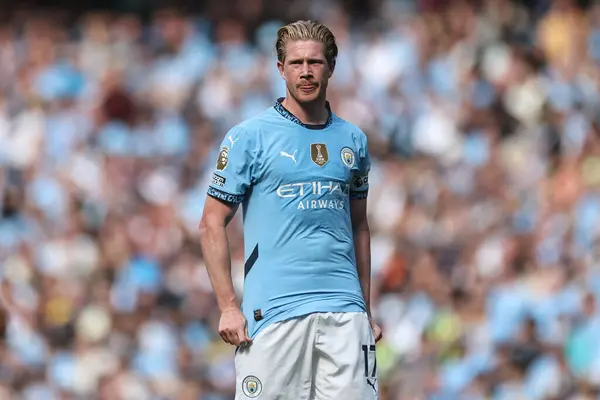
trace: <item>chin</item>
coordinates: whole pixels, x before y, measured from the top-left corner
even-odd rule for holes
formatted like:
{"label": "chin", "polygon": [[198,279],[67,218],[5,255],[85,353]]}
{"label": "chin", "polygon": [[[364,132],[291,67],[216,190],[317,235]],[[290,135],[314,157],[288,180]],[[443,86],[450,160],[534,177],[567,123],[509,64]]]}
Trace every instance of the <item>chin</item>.
{"label": "chin", "polygon": [[317,90],[312,93],[310,93],[306,94],[301,92],[297,93],[296,94],[297,101],[300,103],[310,103],[316,101],[320,98],[320,91]]}

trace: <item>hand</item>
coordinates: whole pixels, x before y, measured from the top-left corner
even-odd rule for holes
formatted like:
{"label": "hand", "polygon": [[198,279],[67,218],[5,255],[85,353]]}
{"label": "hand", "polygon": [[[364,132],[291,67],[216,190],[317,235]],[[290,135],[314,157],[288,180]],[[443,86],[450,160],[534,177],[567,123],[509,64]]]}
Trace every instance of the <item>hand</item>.
{"label": "hand", "polygon": [[381,327],[372,319],[374,318],[369,318],[370,325],[373,331],[374,336],[376,344],[379,340],[381,340],[383,336]]}
{"label": "hand", "polygon": [[247,326],[247,321],[240,309],[236,307],[232,307],[223,311],[220,318],[219,327],[219,333],[222,339],[227,343],[237,346],[246,343],[251,343],[252,341],[248,335]]}

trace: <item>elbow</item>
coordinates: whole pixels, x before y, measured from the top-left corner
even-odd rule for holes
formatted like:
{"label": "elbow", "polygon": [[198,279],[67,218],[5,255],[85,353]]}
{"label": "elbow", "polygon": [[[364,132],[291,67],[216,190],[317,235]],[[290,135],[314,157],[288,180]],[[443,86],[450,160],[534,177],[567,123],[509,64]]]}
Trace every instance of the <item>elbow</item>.
{"label": "elbow", "polygon": [[207,200],[203,214],[199,224],[199,237],[202,247],[208,246],[208,245],[214,238],[225,234],[227,224],[231,219],[235,212],[235,207],[227,206],[220,202],[211,198]]}
{"label": "elbow", "polygon": [[211,238],[217,235],[221,232],[225,232],[225,224],[223,220],[209,213],[203,215],[199,224],[199,236],[200,242],[203,247],[207,245],[211,240]]}
{"label": "elbow", "polygon": [[208,226],[205,217],[203,216],[200,221],[198,228],[199,232],[199,236],[201,240],[206,235],[208,228]]}

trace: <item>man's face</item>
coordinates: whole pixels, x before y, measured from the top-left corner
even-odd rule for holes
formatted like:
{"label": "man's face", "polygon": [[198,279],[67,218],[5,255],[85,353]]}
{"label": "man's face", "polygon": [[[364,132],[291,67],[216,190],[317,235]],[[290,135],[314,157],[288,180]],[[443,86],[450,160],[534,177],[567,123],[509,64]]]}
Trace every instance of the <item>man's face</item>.
{"label": "man's face", "polygon": [[325,98],[328,81],[332,74],[333,70],[329,65],[324,54],[324,44],[312,41],[291,41],[286,44],[286,56],[283,63],[278,60],[278,68],[282,77],[286,82],[286,86],[289,93],[294,99],[300,103],[309,103],[316,100]]}

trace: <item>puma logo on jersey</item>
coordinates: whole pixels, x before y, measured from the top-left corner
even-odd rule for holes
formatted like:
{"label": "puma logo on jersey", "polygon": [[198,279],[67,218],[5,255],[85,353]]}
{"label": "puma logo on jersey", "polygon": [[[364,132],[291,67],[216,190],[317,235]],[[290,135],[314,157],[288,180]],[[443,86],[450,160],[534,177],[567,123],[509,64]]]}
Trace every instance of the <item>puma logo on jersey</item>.
{"label": "puma logo on jersey", "polygon": [[295,165],[296,163],[296,161],[295,156],[297,152],[297,150],[295,150],[293,154],[290,154],[286,152],[282,151],[280,151],[280,155],[291,159],[294,163]]}
{"label": "puma logo on jersey", "polygon": [[231,135],[229,136],[228,137],[228,138],[231,144],[231,147],[233,147],[234,143],[238,141],[239,139],[239,138],[234,140]]}

